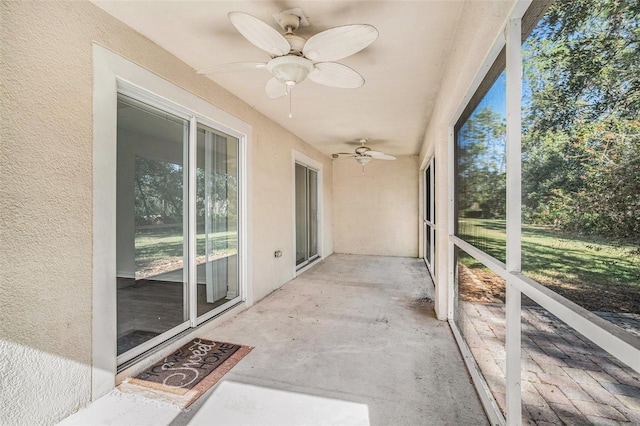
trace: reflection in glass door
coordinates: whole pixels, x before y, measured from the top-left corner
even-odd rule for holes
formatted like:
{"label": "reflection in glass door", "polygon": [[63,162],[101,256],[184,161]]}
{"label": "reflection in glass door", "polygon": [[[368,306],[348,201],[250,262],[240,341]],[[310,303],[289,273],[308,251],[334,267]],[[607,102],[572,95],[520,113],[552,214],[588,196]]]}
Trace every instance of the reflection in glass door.
{"label": "reflection in glass door", "polygon": [[187,190],[188,121],[119,94],[118,99],[117,170],[117,212],[116,216],[117,238],[117,352],[119,356],[147,342],[160,342],[164,340],[163,334],[180,326],[182,330],[188,327],[186,260],[187,242],[185,229]]}
{"label": "reflection in glass door", "polygon": [[319,258],[318,245],[318,172],[304,165],[296,163],[295,168],[295,204],[296,226],[296,266],[298,269],[306,265]]}
{"label": "reflection in glass door", "polygon": [[202,125],[198,125],[197,137],[196,172],[196,225],[197,317],[202,316],[238,296],[238,197],[238,139],[224,134]]}

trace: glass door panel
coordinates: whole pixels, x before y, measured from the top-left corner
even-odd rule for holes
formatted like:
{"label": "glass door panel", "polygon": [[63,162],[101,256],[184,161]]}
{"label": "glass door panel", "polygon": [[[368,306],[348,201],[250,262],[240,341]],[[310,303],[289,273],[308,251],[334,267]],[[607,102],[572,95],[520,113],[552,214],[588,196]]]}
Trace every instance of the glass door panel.
{"label": "glass door panel", "polygon": [[318,256],[318,223],[317,219],[318,215],[318,196],[317,192],[318,180],[318,173],[314,170],[308,168],[308,221],[309,227],[308,231],[309,235],[309,242],[308,255],[310,260]]}
{"label": "glass door panel", "polygon": [[295,164],[295,205],[296,227],[296,266],[299,268],[319,257],[318,244],[318,184],[318,172],[301,164]]}
{"label": "glass door panel", "polygon": [[306,262],[308,258],[308,237],[307,230],[308,226],[307,203],[307,168],[299,164],[295,164],[295,205],[296,227],[296,265],[300,265]]}
{"label": "glass door panel", "polygon": [[196,225],[197,315],[201,316],[239,296],[238,244],[238,139],[211,129],[202,125],[198,125],[197,138],[196,167]]}
{"label": "glass door panel", "polygon": [[163,340],[162,334],[188,321],[186,274],[186,253],[187,241],[184,222],[186,217],[186,194],[188,121],[122,95],[118,95],[117,132],[117,199],[116,230],[117,260],[117,355],[122,355],[150,341],[157,342]]}

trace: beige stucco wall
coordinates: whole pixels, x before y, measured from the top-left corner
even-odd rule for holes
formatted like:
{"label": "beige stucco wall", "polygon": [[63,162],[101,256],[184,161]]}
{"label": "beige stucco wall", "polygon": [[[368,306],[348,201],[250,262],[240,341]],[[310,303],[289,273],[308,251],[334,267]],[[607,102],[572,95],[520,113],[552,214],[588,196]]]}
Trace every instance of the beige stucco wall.
{"label": "beige stucco wall", "polygon": [[436,185],[435,191],[436,209],[436,247],[438,247],[435,266],[436,270],[436,311],[439,319],[447,319],[447,294],[449,273],[451,266],[448,259],[449,229],[451,212],[449,208],[450,188],[449,176],[452,166],[449,162],[450,137],[451,127],[459,109],[465,105],[472,94],[474,81],[482,78],[491,64],[483,64],[495,42],[502,32],[508,18],[516,2],[511,0],[487,2],[472,1],[465,2],[457,29],[457,34],[450,53],[449,60],[432,116],[427,127],[425,139],[420,155],[421,165],[435,155]]}
{"label": "beige stucco wall", "polygon": [[403,156],[394,161],[373,160],[366,165],[364,175],[361,166],[351,159],[334,160],[334,178],[333,182],[334,206],[334,252],[341,253],[417,257],[418,253],[418,186],[419,178],[417,156]]}
{"label": "beige stucco wall", "polygon": [[[93,216],[92,42],[96,42],[253,125],[252,157],[249,201],[253,219],[251,240],[253,291],[255,301],[263,297],[293,277],[293,230],[292,149],[296,150],[324,164],[324,254],[332,253],[332,162],[305,143],[160,48],[88,2],[6,1],[1,2],[0,46],[2,57],[0,76],[1,89],[0,214],[0,377],[0,424],[52,424],[91,401],[92,262]],[[273,251],[283,249],[284,256],[275,260]]]}

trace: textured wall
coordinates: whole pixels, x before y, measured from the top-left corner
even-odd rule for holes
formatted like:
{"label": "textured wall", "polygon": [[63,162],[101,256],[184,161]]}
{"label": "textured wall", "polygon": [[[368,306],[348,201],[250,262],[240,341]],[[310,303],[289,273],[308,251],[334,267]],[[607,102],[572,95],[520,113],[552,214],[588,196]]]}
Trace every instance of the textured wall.
{"label": "textured wall", "polygon": [[364,175],[361,166],[351,159],[342,159],[334,161],[334,249],[336,253],[360,254],[417,257],[418,251],[418,164],[416,156],[400,157],[395,161],[370,161],[365,167]]}
{"label": "textured wall", "polygon": [[[96,42],[242,119],[253,126],[252,166],[253,174],[249,202],[253,211],[252,262],[254,295],[257,301],[293,276],[292,179],[291,150],[295,149],[323,163],[325,170],[325,216],[329,224],[323,237],[328,254],[332,251],[331,216],[332,162],[308,145],[272,122],[226,91],[90,3],[83,1],[0,1],[1,14],[0,36],[2,105],[0,166],[0,287],[0,420],[2,424],[50,424],[73,412],[91,400],[92,236],[92,142],[92,42]],[[283,249],[284,257],[273,259],[274,249]]]}

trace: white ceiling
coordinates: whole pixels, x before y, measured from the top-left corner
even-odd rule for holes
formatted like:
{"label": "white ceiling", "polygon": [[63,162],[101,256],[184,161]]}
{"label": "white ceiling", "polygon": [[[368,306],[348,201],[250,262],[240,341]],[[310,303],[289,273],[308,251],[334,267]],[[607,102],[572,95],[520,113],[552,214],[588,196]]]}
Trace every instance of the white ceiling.
{"label": "white ceiling", "polygon": [[153,41],[197,70],[220,64],[244,61],[268,61],[268,55],[245,39],[229,21],[227,14],[233,10],[248,13],[279,29],[272,14],[299,6],[308,18],[311,26],[299,28],[296,33],[306,37],[336,26],[358,23],[372,24],[379,32],[379,38],[364,50],[337,62],[350,66],[365,78],[365,85],[357,89],[340,89],[319,85],[307,79],[295,87],[293,94],[293,118],[288,118],[289,99],[285,97],[274,100],[267,98],[264,86],[271,76],[265,69],[210,75],[213,80],[279,124],[328,155],[334,152],[353,151],[355,140],[369,138],[374,149],[393,155],[414,155],[419,151],[438,90],[463,6],[463,1],[305,1],[163,1],[155,0],[133,1],[93,0],[96,5]]}

